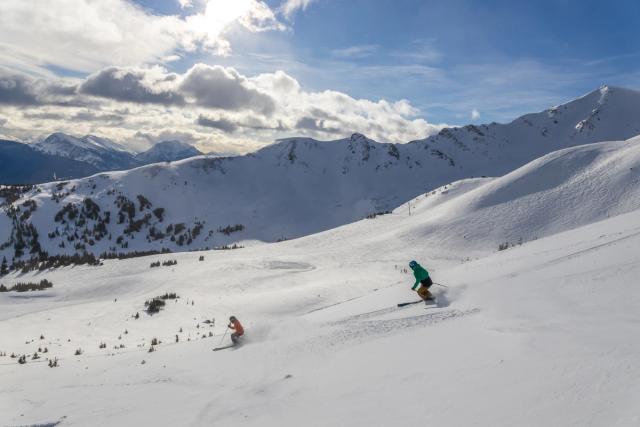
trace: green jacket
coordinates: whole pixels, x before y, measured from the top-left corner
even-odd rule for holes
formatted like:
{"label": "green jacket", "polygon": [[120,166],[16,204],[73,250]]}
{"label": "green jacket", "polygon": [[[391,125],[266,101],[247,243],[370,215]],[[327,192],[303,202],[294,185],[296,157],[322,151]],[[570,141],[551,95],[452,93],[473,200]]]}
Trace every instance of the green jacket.
{"label": "green jacket", "polygon": [[413,273],[416,280],[415,284],[412,286],[412,290],[415,290],[419,285],[421,281],[426,279],[430,277],[428,271],[418,264],[414,269],[413,267]]}

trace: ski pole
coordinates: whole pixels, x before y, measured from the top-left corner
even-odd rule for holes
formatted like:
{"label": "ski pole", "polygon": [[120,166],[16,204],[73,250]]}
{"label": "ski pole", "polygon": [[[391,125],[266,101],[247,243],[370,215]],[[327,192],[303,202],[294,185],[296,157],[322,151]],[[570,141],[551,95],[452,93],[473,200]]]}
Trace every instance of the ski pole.
{"label": "ski pole", "polygon": [[229,329],[229,328],[228,326],[225,330],[225,331],[223,335],[219,344],[219,346],[223,344],[222,343]]}
{"label": "ski pole", "polygon": [[434,282],[433,284],[443,287],[447,288],[450,287],[439,283]]}

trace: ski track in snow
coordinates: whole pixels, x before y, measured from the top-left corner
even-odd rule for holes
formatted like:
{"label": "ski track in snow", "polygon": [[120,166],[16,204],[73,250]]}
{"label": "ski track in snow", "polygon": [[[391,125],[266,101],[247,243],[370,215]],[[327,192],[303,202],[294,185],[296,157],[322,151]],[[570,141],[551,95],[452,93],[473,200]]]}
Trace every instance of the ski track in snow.
{"label": "ski track in snow", "polygon": [[441,322],[449,320],[457,319],[477,313],[481,311],[478,307],[464,311],[455,309],[439,311],[432,313],[416,315],[393,319],[375,320],[375,316],[397,311],[398,310],[381,311],[377,313],[369,313],[355,316],[349,319],[345,319],[334,323],[333,325],[341,328],[328,336],[327,340],[330,346],[360,342],[381,336],[390,334],[399,330],[404,330],[417,327],[433,326]]}

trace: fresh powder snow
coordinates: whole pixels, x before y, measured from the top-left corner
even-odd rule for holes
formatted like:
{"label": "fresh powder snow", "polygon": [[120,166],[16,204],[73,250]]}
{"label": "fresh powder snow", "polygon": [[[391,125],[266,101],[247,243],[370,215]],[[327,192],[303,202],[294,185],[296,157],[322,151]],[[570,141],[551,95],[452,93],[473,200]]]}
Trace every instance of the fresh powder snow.
{"label": "fresh powder snow", "polygon": [[[0,292],[0,411],[4,425],[208,425],[225,426],[426,425],[492,425],[499,426],[584,425],[631,426],[640,424],[639,303],[640,249],[640,138],[564,148],[535,160],[499,178],[464,179],[430,190],[387,213],[293,240],[267,244],[252,244],[237,250],[172,253],[125,260],[105,260],[101,266],[73,266],[43,272],[11,273],[0,280],[7,287],[48,278],[54,286],[38,292]],[[438,305],[396,306],[416,299],[407,262],[416,258],[432,275]],[[230,342],[226,327],[230,315],[236,316],[247,329],[242,346],[215,352],[211,351]],[[157,314],[146,314],[145,300],[176,292]],[[133,179],[121,183],[132,192],[150,188]],[[165,168],[141,169],[165,181]],[[7,230],[8,219],[0,217],[0,229]],[[24,353],[26,364],[16,361]],[[58,367],[47,366],[56,358]]]}

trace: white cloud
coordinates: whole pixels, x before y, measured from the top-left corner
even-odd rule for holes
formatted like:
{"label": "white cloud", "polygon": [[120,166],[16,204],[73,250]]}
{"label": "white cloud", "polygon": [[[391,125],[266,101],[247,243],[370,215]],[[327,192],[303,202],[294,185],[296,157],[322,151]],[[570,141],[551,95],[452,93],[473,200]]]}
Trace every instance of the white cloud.
{"label": "white cloud", "polygon": [[[239,23],[252,32],[257,32],[271,30],[285,31],[286,26],[279,22],[274,13],[268,5],[262,1],[252,0],[247,10],[238,20]],[[232,0],[235,2],[239,0]]]}
{"label": "white cloud", "polygon": [[76,71],[91,72],[106,66],[127,66],[157,63],[183,49],[189,51],[205,49],[217,54],[228,54],[231,49],[229,41],[225,39],[225,31],[235,22],[250,31],[281,30],[285,28],[277,19],[274,13],[265,2],[257,0],[207,0],[203,10],[184,17],[155,15],[127,0],[55,0],[1,0],[0,5],[0,63],[15,70],[48,75],[47,66],[53,65]]}
{"label": "white cloud", "polygon": [[229,43],[222,35],[231,23],[237,22],[249,31],[256,32],[270,30],[284,30],[285,26],[278,21],[274,13],[265,2],[257,0],[208,0],[203,12],[189,16],[185,19],[186,27],[181,39],[185,47],[192,50],[200,43],[222,55],[229,54],[231,47]]}
{"label": "white cloud", "polygon": [[174,32],[185,25],[177,18],[153,16],[123,0],[105,0],[97,2],[88,0],[57,0],[53,3],[47,0],[3,0],[0,4],[0,60],[4,64],[7,57],[15,58],[28,65],[43,65],[52,64],[73,70],[88,71],[108,65],[119,65],[152,62],[157,60],[172,50],[177,42]]}
{"label": "white cloud", "polygon": [[287,19],[291,19],[292,16],[299,10],[305,10],[314,0],[285,0],[280,7],[281,12]]}
{"label": "white cloud", "polygon": [[181,74],[169,72],[161,67],[108,67],[93,74],[79,84],[77,90],[60,89],[59,101],[55,106],[30,102],[42,98],[37,89],[63,87],[52,81],[35,83],[27,78],[21,81],[21,87],[30,88],[23,103],[22,93],[7,92],[7,103],[2,112],[12,119],[10,126],[3,126],[2,132],[22,139],[33,140],[56,130],[81,135],[90,133],[108,137],[138,149],[169,135],[181,135],[204,150],[232,152],[247,152],[286,136],[304,135],[320,139],[336,139],[358,132],[382,142],[404,142],[425,137],[440,130],[442,126],[430,124],[418,116],[420,112],[406,100],[397,101],[358,99],[337,91],[305,91],[296,79],[282,71],[251,76],[243,75],[233,68],[198,64]]}
{"label": "white cloud", "polygon": [[193,7],[193,0],[177,0],[182,9]]}
{"label": "white cloud", "polygon": [[182,59],[182,57],[174,54],[175,55],[170,55],[163,58],[162,61],[162,62],[167,63],[178,61]]}
{"label": "white cloud", "polygon": [[471,120],[478,120],[480,117],[480,113],[475,107],[471,112],[470,116]]}
{"label": "white cloud", "polygon": [[219,66],[210,66],[202,64],[197,64],[186,73],[180,84],[179,91],[192,99],[194,103],[200,106],[215,109],[234,111],[252,111],[266,115],[271,115],[275,108],[274,100],[266,93],[256,88],[255,84],[232,68],[227,68]]}
{"label": "white cloud", "polygon": [[81,93],[98,97],[110,98],[118,101],[138,103],[142,104],[149,103],[172,105],[181,105],[185,102],[183,96],[176,92],[176,85],[179,79],[177,74],[167,72],[164,68],[158,66],[146,69],[131,67],[126,68],[116,67],[109,67],[89,76],[78,88]]}

